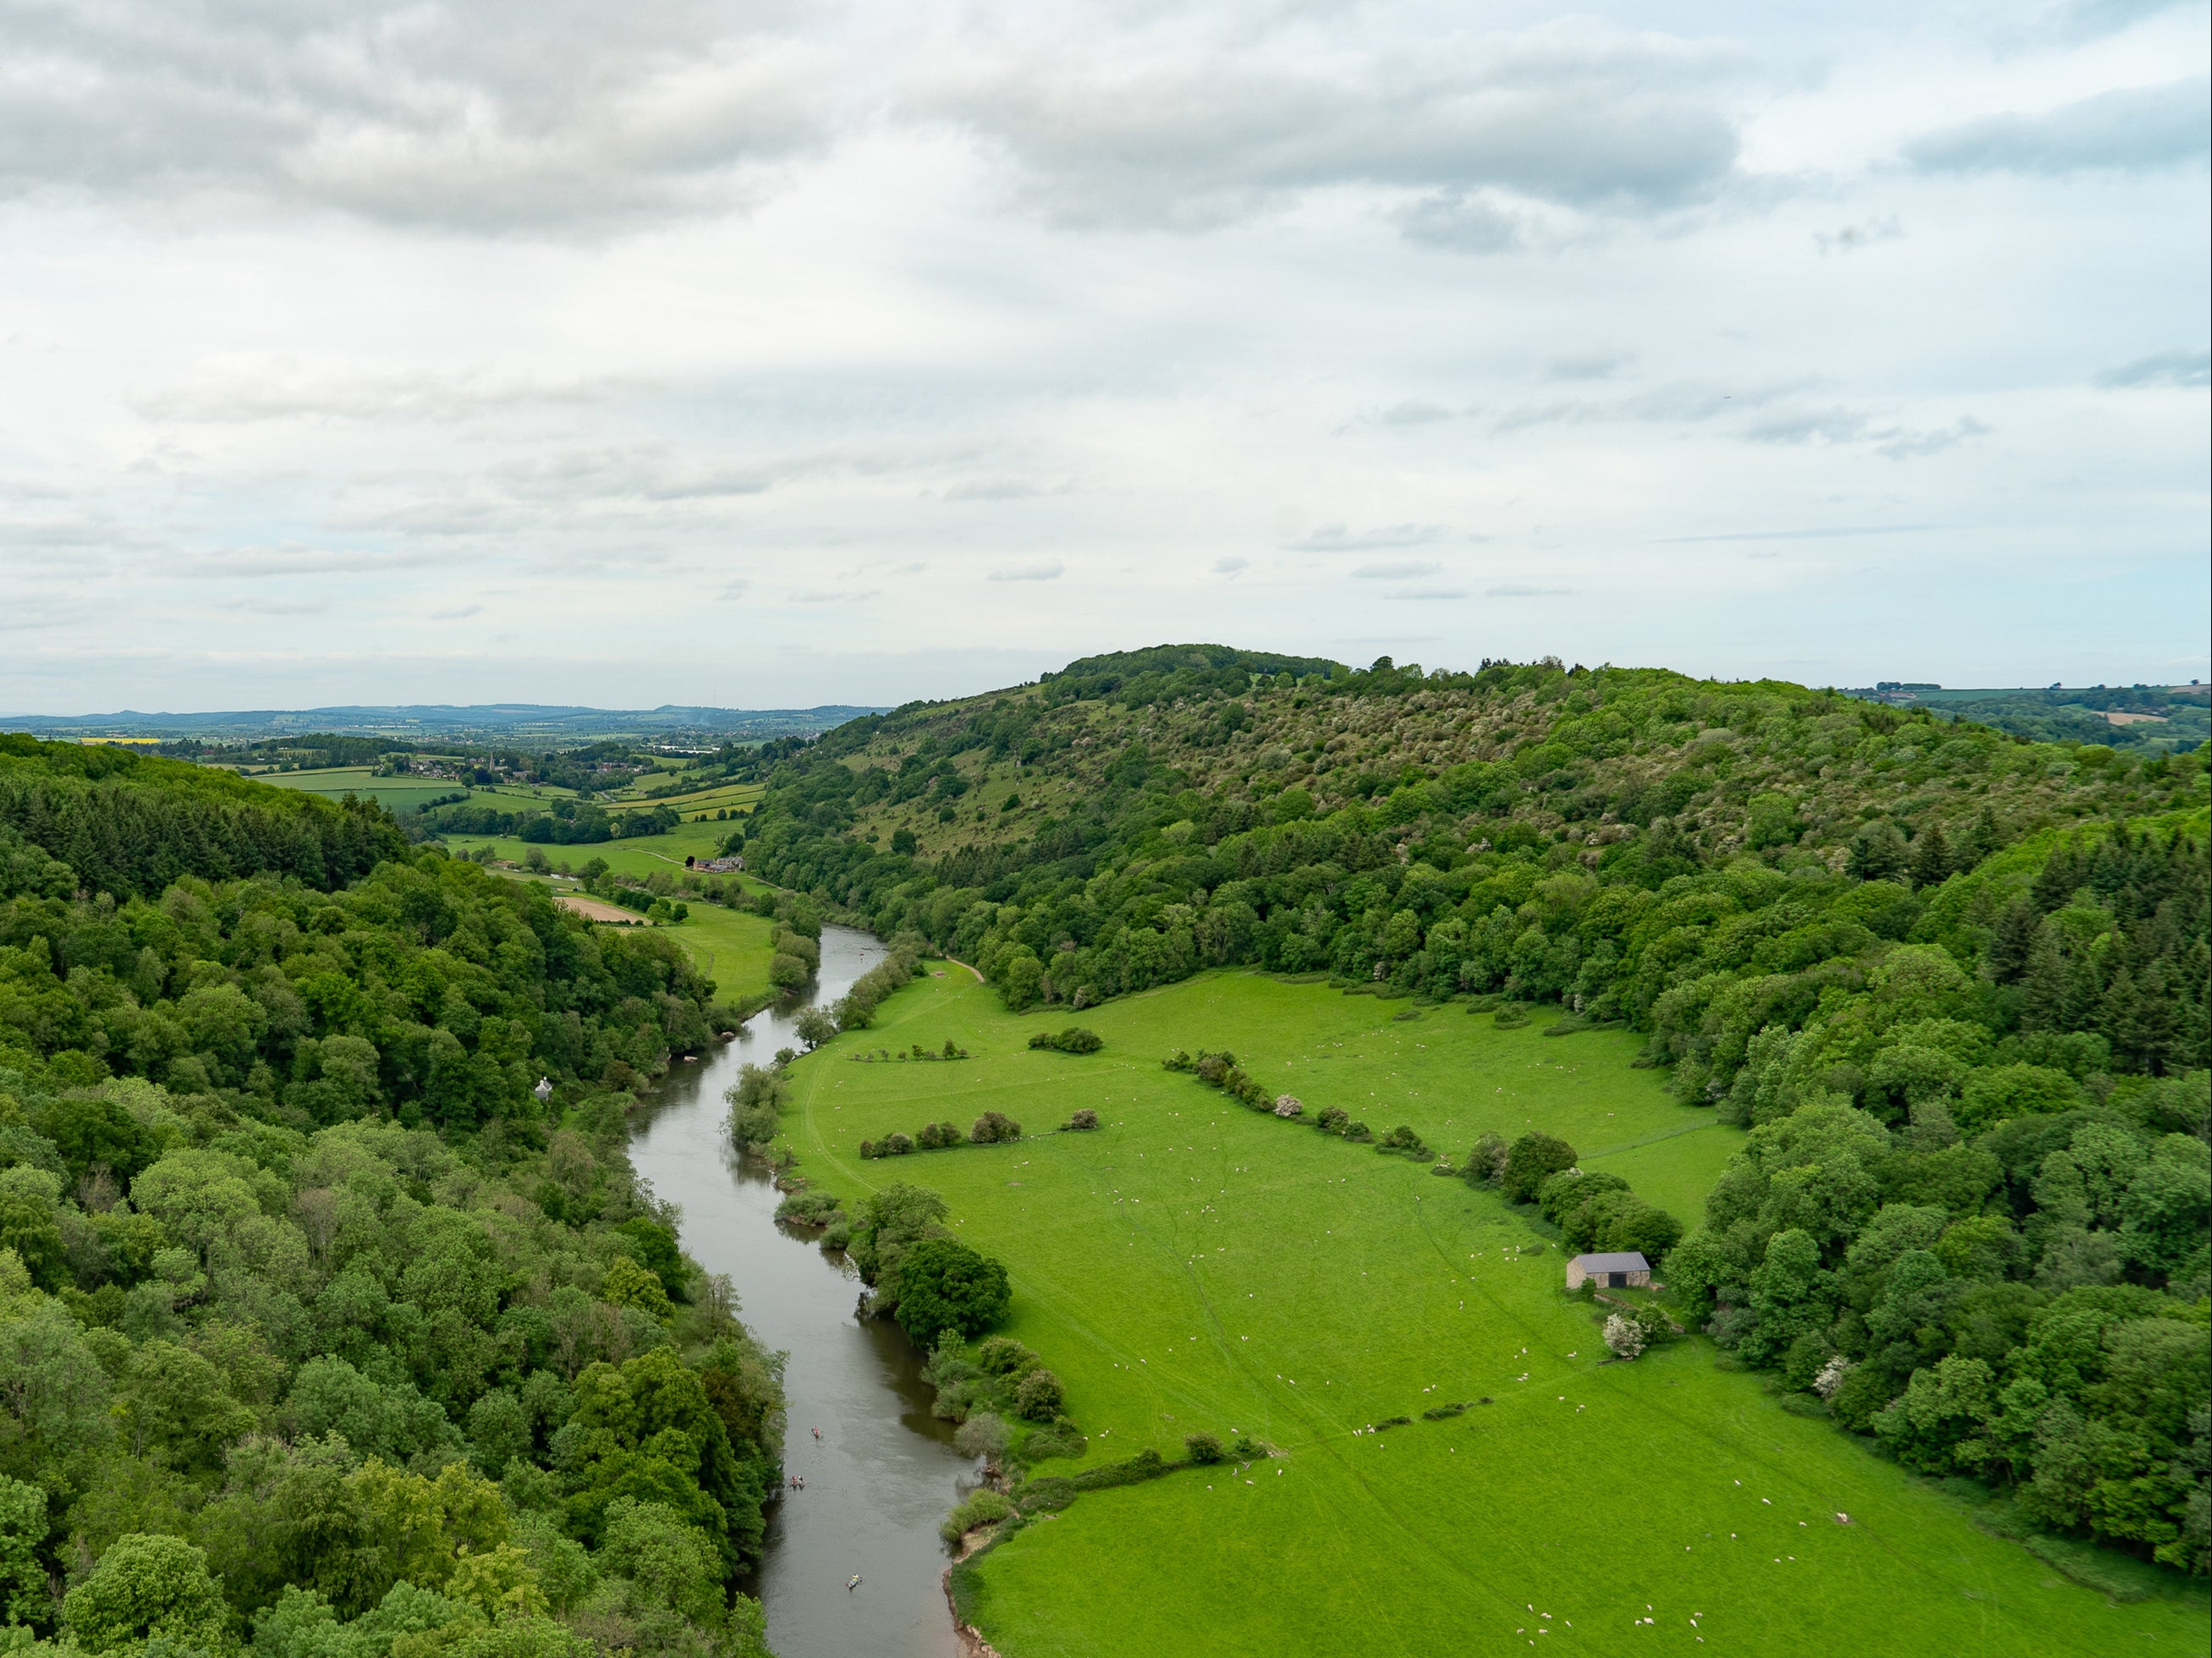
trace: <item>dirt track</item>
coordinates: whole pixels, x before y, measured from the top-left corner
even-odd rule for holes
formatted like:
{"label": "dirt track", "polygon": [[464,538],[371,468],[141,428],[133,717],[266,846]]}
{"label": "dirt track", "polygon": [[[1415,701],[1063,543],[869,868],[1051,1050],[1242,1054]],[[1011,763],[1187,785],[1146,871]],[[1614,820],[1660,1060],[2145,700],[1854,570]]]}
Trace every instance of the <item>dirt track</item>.
{"label": "dirt track", "polygon": [[590,920],[622,925],[650,925],[644,917],[635,912],[595,898],[576,894],[562,893],[555,896],[554,902]]}

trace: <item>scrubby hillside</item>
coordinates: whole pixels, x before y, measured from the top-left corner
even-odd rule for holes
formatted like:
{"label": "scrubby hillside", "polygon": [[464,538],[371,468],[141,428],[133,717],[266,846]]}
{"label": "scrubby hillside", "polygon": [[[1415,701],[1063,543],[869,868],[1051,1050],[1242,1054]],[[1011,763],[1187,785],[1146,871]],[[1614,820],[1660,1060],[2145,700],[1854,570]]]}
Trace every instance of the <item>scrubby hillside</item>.
{"label": "scrubby hillside", "polygon": [[[2142,760],[2104,748],[2041,745],[1787,684],[1698,683],[1668,672],[1493,664],[1470,676],[1403,669],[1259,673],[1273,659],[1160,673],[1139,654],[1127,677],[1098,658],[1032,687],[854,722],[777,761],[748,847],[764,872],[862,912],[886,932],[910,927],[977,964],[1015,1001],[1087,1003],[1231,962],[1335,975],[1437,996],[1487,992],[1567,1002],[1587,1016],[1657,1025],[1684,1054],[1711,1066],[1694,1031],[1705,1012],[1668,992],[1719,973],[1726,981],[1875,959],[1897,941],[1935,937],[1976,970],[2014,895],[2070,829],[2095,841],[2115,819],[2193,821],[2206,799],[2202,756]],[[2145,914],[2052,933],[2041,971],[2087,974],[2073,1005],[2144,1071],[2205,1063],[2202,921]],[[2150,974],[2173,1013],[2147,1033],[2103,1005],[2123,964],[2130,1005]],[[2000,856],[2018,880],[1968,879]],[[2201,839],[2172,857],[2201,872]],[[2064,907],[2045,883],[2036,914]]]}

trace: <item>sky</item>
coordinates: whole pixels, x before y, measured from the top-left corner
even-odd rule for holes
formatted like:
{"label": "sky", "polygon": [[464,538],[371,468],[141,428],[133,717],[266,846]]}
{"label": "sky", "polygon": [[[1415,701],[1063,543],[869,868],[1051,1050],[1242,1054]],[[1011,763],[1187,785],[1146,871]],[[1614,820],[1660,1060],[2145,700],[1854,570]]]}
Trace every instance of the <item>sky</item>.
{"label": "sky", "polygon": [[0,712],[45,714],[484,701],[782,707],[951,696],[1024,681],[1083,654],[1183,640],[1443,667],[1538,656],[1853,686],[1885,677],[1972,686],[2212,679],[2207,6],[2144,0],[1595,5],[1208,1],[1119,4],[510,0],[0,0]]}

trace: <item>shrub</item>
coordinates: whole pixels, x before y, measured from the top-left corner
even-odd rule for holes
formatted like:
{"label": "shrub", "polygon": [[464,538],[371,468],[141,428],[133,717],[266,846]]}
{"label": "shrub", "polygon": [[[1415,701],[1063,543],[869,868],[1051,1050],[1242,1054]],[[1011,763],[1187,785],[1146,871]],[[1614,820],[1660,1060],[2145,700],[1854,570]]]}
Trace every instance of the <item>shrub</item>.
{"label": "shrub", "polygon": [[1224,1079],[1237,1066],[1234,1054],[1227,1052],[1215,1053],[1201,1051],[1192,1068],[1200,1079],[1213,1086],[1222,1086]]}
{"label": "shrub", "polygon": [[835,1009],[835,1025],[837,1029],[852,1030],[866,1028],[872,1022],[874,1011],[891,993],[909,981],[919,969],[919,952],[908,935],[902,935],[889,957],[861,976],[839,1000]]}
{"label": "shrub", "polygon": [[1829,1358],[1812,1381],[1811,1388],[1825,1402],[1832,1402],[1853,1368],[1851,1362],[1838,1353]]}
{"label": "shrub", "polygon": [[1057,1051],[1076,1054],[1086,1054],[1097,1052],[1103,1047],[1103,1040],[1094,1032],[1083,1027],[1069,1027],[1058,1033],[1037,1032],[1029,1039],[1028,1046],[1032,1049]]}
{"label": "shrub", "polygon": [[1603,1339],[1616,1357],[1625,1361],[1636,1359],[1643,1351],[1645,1345],[1645,1335],[1641,1322],[1616,1313],[1607,1318],[1603,1328]]}
{"label": "shrub", "polygon": [[1038,1368],[1023,1376],[1016,1390],[1015,1403],[1018,1413],[1025,1419],[1038,1422],[1048,1422],[1059,1415],[1064,1404],[1063,1390],[1056,1376],[1048,1369]]}
{"label": "shrub", "polygon": [[1521,1136],[1510,1147],[1498,1181],[1508,1197],[1517,1202],[1534,1202],[1546,1177],[1573,1167],[1577,1160],[1574,1148],[1553,1136],[1537,1132]]}
{"label": "shrub", "polygon": [[968,1136],[972,1144],[983,1145],[1016,1140],[1021,1138],[1021,1126],[999,1111],[986,1111],[975,1121]]}
{"label": "shrub", "polygon": [[1389,1132],[1375,1146],[1378,1152],[1390,1153],[1425,1161],[1431,1160],[1433,1155],[1412,1127],[1402,1125]]}
{"label": "shrub", "polygon": [[1079,1458],[1084,1453],[1088,1442],[1076,1424],[1063,1414],[1050,1424],[1033,1430],[1025,1449],[1030,1461],[1041,1461],[1056,1458]]}
{"label": "shrub", "polygon": [[1163,1062],[1164,1067],[1172,1072],[1190,1072],[1196,1071],[1196,1063],[1187,1051],[1176,1049]]}
{"label": "shrub", "polygon": [[1012,1436],[1008,1424],[994,1412],[983,1411],[972,1413],[955,1434],[955,1448],[963,1455],[980,1457],[996,1464],[1004,1455]]}
{"label": "shrub", "polygon": [[1247,1107],[1255,1110],[1270,1110],[1273,1105],[1273,1097],[1258,1080],[1238,1069],[1231,1072],[1229,1078],[1224,1079],[1224,1090]]}
{"label": "shrub", "polygon": [[1316,1120],[1316,1125],[1322,1132],[1336,1134],[1343,1134],[1350,1121],[1347,1113],[1339,1107],[1330,1106],[1321,1110]]}
{"label": "shrub", "polygon": [[790,1193],[779,1206],[775,1214],[776,1220],[800,1225],[823,1227],[843,1217],[842,1200],[833,1194],[819,1189],[807,1189]]}
{"label": "shrub", "polygon": [[1375,1138],[1371,1130],[1364,1121],[1349,1121],[1342,1130],[1343,1136],[1349,1141],[1362,1143],[1371,1143]]}
{"label": "shrub", "polygon": [[1573,1209],[1563,1221],[1563,1242],[1570,1250],[1638,1251],[1656,1267],[1682,1238],[1683,1228],[1676,1218],[1624,1189],[1603,1193]]}
{"label": "shrub", "polygon": [[1540,1210],[1546,1220],[1562,1226],[1578,1206],[1601,1194],[1629,1191],[1629,1183],[1619,1175],[1601,1171],[1584,1171],[1572,1168],[1547,1176],[1538,1187],[1537,1200]]}
{"label": "shrub", "polygon": [[1185,1436],[1184,1443],[1188,1460],[1194,1464],[1207,1465],[1219,1463],[1224,1460],[1225,1451],[1221,1441],[1211,1433],[1196,1432]]}
{"label": "shrub", "polygon": [[1073,1131],[1086,1131],[1098,1129],[1100,1123],[1097,1112],[1093,1109],[1086,1108],[1075,1110],[1066,1126],[1067,1129]]}
{"label": "shrub", "polygon": [[1016,1512],[1012,1500],[996,1490],[986,1487],[978,1489],[949,1513],[940,1527],[940,1533],[947,1543],[957,1543],[968,1532],[978,1527],[1000,1522]]}
{"label": "shrub", "polygon": [[928,1150],[948,1148],[961,1144],[964,1137],[956,1125],[950,1122],[927,1124],[917,1137],[917,1144],[921,1149]]}
{"label": "shrub", "polygon": [[994,1336],[984,1341],[977,1350],[975,1363],[984,1374],[1003,1377],[1018,1377],[1038,1367],[1042,1362],[1037,1355],[1016,1339],[1006,1336]]}
{"label": "shrub", "polygon": [[1250,1461],[1266,1457],[1268,1448],[1261,1442],[1247,1434],[1236,1439],[1232,1448],[1234,1455],[1241,1460]]}
{"label": "shrub", "polygon": [[916,1149],[912,1138],[902,1133],[895,1132],[878,1143],[878,1154],[882,1156],[902,1156],[909,1154]]}
{"label": "shrub", "polygon": [[837,1035],[837,1023],[828,1011],[817,1006],[805,1008],[797,1016],[793,1024],[793,1030],[810,1050],[819,1047]]}
{"label": "shrub", "polygon": [[881,1155],[881,1151],[875,1141],[864,1139],[859,1143],[858,1154],[862,1159],[874,1159]]}
{"label": "shrub", "polygon": [[1529,1023],[1529,1016],[1525,1007],[1520,1004],[1509,1003],[1498,1008],[1493,1015],[1493,1026],[1498,1029],[1508,1029],[1523,1027]]}
{"label": "shrub", "polygon": [[908,1248],[897,1266],[897,1321],[919,1346],[931,1350],[948,1329],[971,1337],[1005,1316],[1010,1300],[1010,1285],[1004,1266],[952,1238],[926,1238]]}
{"label": "shrub", "polygon": [[787,1091],[784,1078],[776,1071],[748,1064],[742,1068],[737,1082],[723,1096],[729,1108],[726,1122],[732,1139],[741,1146],[757,1146],[773,1139],[780,1129],[780,1114]]}
{"label": "shrub", "polygon": [[1283,1119],[1295,1119],[1303,1114],[1304,1109],[1303,1102],[1295,1096],[1288,1094],[1275,1096],[1273,1105],[1273,1114]]}

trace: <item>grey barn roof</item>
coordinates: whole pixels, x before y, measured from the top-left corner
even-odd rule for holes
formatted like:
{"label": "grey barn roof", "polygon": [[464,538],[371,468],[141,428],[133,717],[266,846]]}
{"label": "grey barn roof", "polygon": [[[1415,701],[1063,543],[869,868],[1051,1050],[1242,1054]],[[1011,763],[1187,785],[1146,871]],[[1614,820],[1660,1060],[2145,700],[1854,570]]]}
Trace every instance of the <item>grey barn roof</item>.
{"label": "grey barn roof", "polygon": [[1643,1254],[1637,1252],[1586,1254],[1575,1257],[1575,1264],[1582,1266],[1586,1272],[1650,1271],[1649,1264]]}

